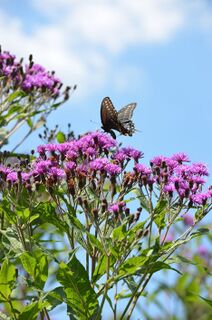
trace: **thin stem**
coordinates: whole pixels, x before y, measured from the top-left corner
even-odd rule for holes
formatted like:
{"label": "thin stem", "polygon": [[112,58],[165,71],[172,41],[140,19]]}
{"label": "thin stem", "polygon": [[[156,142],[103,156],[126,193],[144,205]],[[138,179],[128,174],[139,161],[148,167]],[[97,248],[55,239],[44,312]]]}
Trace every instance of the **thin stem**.
{"label": "thin stem", "polygon": [[139,288],[142,284],[142,283],[144,280],[147,274],[146,272],[142,277],[139,283],[135,289],[125,308],[124,311],[121,316],[119,320],[123,320],[125,315],[127,312],[134,298],[134,297],[137,293],[139,289]]}
{"label": "thin stem", "polygon": [[0,143],[0,146],[4,145],[5,141],[16,131],[24,124],[25,120],[21,120],[20,122],[16,122],[16,123],[13,127],[8,133],[2,140]]}
{"label": "thin stem", "polygon": [[132,304],[127,317],[126,320],[129,320],[135,307],[138,300],[143,291],[147,285],[149,281],[153,274],[151,273],[150,273],[147,278],[142,287],[140,291],[136,293],[134,297],[133,298]]}
{"label": "thin stem", "polygon": [[33,131],[33,129],[30,129],[28,132],[20,141],[12,150],[13,153],[26,139],[27,139]]}
{"label": "thin stem", "polygon": [[109,288],[108,286],[108,282],[110,275],[109,276],[110,260],[110,256],[107,256],[106,267],[106,275],[107,277],[104,290],[104,293],[101,304],[95,319],[98,320],[101,315],[104,304],[106,298],[107,292]]}
{"label": "thin stem", "polygon": [[45,306],[44,308],[44,312],[47,319],[48,320],[52,320],[50,318],[47,310]]}

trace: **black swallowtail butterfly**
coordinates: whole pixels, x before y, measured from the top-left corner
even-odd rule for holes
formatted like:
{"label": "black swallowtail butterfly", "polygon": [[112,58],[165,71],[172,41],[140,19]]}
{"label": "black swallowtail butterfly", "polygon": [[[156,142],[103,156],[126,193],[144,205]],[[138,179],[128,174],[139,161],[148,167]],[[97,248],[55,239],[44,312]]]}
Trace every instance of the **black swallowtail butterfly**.
{"label": "black swallowtail butterfly", "polygon": [[125,135],[132,136],[135,131],[135,127],[134,124],[131,119],[133,114],[133,112],[136,106],[136,103],[133,103],[129,104],[118,111],[117,112],[112,102],[109,97],[105,97],[102,101],[101,106],[101,116],[102,128],[105,132],[109,132],[115,140],[116,136],[113,130],[118,130],[121,134]]}

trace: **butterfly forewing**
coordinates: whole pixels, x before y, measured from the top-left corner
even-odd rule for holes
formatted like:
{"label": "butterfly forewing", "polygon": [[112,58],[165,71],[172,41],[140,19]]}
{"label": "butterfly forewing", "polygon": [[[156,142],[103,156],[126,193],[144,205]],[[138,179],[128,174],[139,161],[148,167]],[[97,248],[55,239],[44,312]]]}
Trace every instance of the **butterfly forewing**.
{"label": "butterfly forewing", "polygon": [[102,126],[105,131],[108,131],[112,129],[117,129],[118,121],[118,114],[114,107],[112,102],[109,97],[107,97],[103,99],[101,106],[101,116]]}

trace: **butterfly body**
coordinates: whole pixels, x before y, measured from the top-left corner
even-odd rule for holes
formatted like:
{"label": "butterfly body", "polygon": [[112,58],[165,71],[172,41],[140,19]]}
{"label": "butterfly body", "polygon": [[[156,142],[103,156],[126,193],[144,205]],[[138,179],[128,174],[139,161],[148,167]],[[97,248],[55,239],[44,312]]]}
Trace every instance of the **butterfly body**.
{"label": "butterfly body", "polygon": [[114,132],[112,131],[115,130],[119,132],[124,135],[132,136],[135,131],[135,127],[134,124],[131,119],[133,114],[133,112],[136,106],[136,103],[133,103],[129,104],[118,111],[117,112],[112,102],[109,97],[105,97],[102,101],[101,108],[101,114],[102,128],[105,132],[109,132],[114,138],[116,137]]}

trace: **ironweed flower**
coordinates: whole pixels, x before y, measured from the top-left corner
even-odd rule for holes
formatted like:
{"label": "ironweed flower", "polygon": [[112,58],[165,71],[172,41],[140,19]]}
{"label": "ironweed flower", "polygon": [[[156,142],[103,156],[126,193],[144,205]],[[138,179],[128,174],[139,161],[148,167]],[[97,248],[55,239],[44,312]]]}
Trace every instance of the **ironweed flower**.
{"label": "ironweed flower", "polygon": [[116,161],[117,160],[122,163],[125,160],[129,160],[134,159],[137,163],[139,159],[143,157],[143,153],[142,152],[131,147],[120,148],[114,155],[113,157]]}
{"label": "ironweed flower", "polygon": [[[152,159],[149,167],[138,161],[143,155],[143,153],[135,149],[129,147],[125,148],[119,148],[116,141],[108,135],[97,131],[85,134],[78,139],[73,140],[60,144],[48,144],[39,146],[37,149],[39,156],[28,165],[26,169],[21,168],[21,178],[24,184],[32,185],[38,183],[53,187],[54,184],[66,186],[72,196],[81,196],[81,188],[88,187],[100,196],[99,192],[104,189],[104,184],[109,184],[107,187],[111,195],[111,199],[121,190],[120,200],[124,200],[125,195],[133,187],[146,188],[154,194],[160,197],[160,193],[171,201],[178,199],[197,207],[209,202],[212,197],[212,190],[210,189],[206,192],[202,191],[205,181],[204,176],[208,176],[208,171],[205,165],[201,163],[186,163],[190,159],[183,153],[174,154],[172,157],[158,156]],[[0,165],[0,175],[3,181],[10,182],[11,186],[17,182],[17,173],[20,168],[10,168]],[[133,161],[134,165],[133,170],[123,172],[126,168],[124,161],[128,162]],[[105,195],[103,192],[98,201],[105,199]],[[111,210],[118,208],[114,205]]]}
{"label": "ironweed flower", "polygon": [[189,226],[193,226],[194,222],[194,219],[192,215],[188,213],[184,215],[183,216],[183,221],[185,225]]}
{"label": "ironweed flower", "polygon": [[204,192],[206,193],[200,193],[191,195],[190,198],[190,199],[193,204],[200,205],[205,205],[207,201],[208,200],[212,198],[210,193],[208,192]]}
{"label": "ironweed flower", "polygon": [[112,213],[118,213],[124,211],[126,208],[126,203],[122,201],[120,202],[114,203],[109,206],[108,211]]}
{"label": "ironweed flower", "polygon": [[23,66],[23,61],[17,61],[16,56],[6,51],[0,53],[0,77],[3,77],[4,87],[11,89],[15,89],[19,88],[24,91],[28,93],[29,91],[32,95],[32,91],[34,91],[36,95],[38,90],[40,90],[40,93],[48,92],[51,96],[56,98],[60,93],[60,89],[62,85],[61,81],[56,77],[55,78],[54,72],[50,72],[46,71],[44,67],[38,64],[35,64],[32,60],[32,55],[29,59],[29,63]]}
{"label": "ironweed flower", "polygon": [[180,164],[182,164],[184,162],[190,162],[190,160],[188,156],[184,153],[183,152],[181,153],[177,153],[172,155],[171,159],[175,160],[176,161]]}

